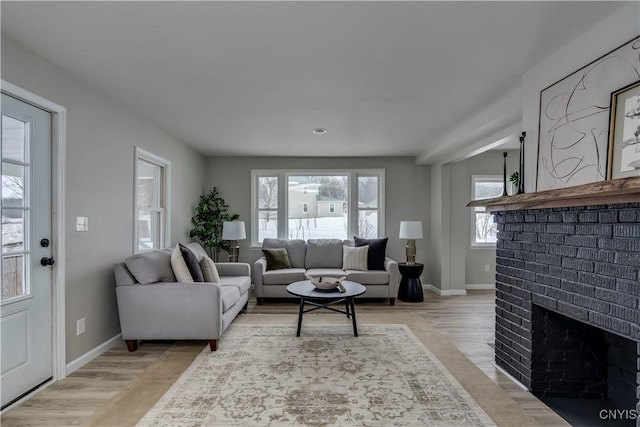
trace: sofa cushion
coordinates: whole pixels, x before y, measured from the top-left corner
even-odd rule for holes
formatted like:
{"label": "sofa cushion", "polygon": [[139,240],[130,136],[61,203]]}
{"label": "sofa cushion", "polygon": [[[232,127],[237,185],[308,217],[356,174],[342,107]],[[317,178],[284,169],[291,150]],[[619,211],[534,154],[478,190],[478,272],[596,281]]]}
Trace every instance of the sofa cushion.
{"label": "sofa cushion", "polygon": [[384,271],[376,270],[362,271],[350,270],[346,270],[347,278],[348,280],[360,283],[366,285],[381,285],[389,283],[389,276],[388,272]]}
{"label": "sofa cushion", "polygon": [[204,278],[203,273],[197,258],[195,254],[188,247],[184,245],[179,243],[178,245],[188,269],[194,282],[205,282]]}
{"label": "sofa cushion", "polygon": [[368,245],[369,246],[368,257],[368,270],[384,270],[384,264],[386,256],[386,249],[388,238],[380,239],[362,239],[354,236],[354,242],[357,247]]}
{"label": "sofa cushion", "polygon": [[204,281],[214,283],[220,283],[220,277],[216,265],[212,259],[205,255],[202,258],[199,263],[202,270],[202,273],[204,277]]}
{"label": "sofa cushion", "polygon": [[171,264],[171,253],[162,251],[150,251],[133,255],[125,259],[125,264],[128,270],[138,283],[143,284],[147,284],[159,282],[175,282],[176,278],[173,272]]}
{"label": "sofa cushion", "polygon": [[286,249],[290,262],[292,268],[305,268],[305,255],[307,250],[305,241],[297,239],[289,240],[285,240],[270,238],[264,238],[262,247],[263,249],[284,248]]}
{"label": "sofa cushion", "polygon": [[342,240],[336,239],[309,239],[307,243],[307,249],[305,261],[305,266],[307,269],[314,268],[333,268],[340,269],[342,266],[342,250],[343,244]]}
{"label": "sofa cushion", "polygon": [[261,249],[264,255],[267,262],[267,271],[273,270],[286,269],[291,268],[291,266],[287,251],[285,248],[274,248],[272,249]]}
{"label": "sofa cushion", "polygon": [[232,286],[236,287],[239,291],[240,295],[241,295],[249,291],[251,285],[251,281],[250,277],[246,276],[225,276],[220,278],[220,283],[222,287],[228,286]]}
{"label": "sofa cushion", "polygon": [[286,269],[267,271],[263,274],[262,280],[264,285],[274,285],[289,284],[294,282],[299,281],[305,280],[305,274],[306,270],[302,268],[293,268],[289,269]]}
{"label": "sofa cushion", "polygon": [[308,269],[306,272],[306,276],[323,277],[334,277],[339,278],[347,275],[346,272],[338,268],[316,268],[312,269]]}
{"label": "sofa cushion", "polygon": [[361,271],[368,270],[367,265],[367,259],[369,246],[367,245],[359,247],[354,247],[343,245],[343,260],[342,269],[345,270],[349,269],[352,270],[359,270]]}
{"label": "sofa cushion", "polygon": [[234,286],[221,286],[221,292],[223,312],[225,312],[236,304],[240,298],[240,292],[238,288]]}
{"label": "sofa cushion", "polygon": [[201,261],[203,257],[208,256],[207,253],[199,243],[196,242],[192,242],[185,245],[187,247],[193,252],[199,262]]}

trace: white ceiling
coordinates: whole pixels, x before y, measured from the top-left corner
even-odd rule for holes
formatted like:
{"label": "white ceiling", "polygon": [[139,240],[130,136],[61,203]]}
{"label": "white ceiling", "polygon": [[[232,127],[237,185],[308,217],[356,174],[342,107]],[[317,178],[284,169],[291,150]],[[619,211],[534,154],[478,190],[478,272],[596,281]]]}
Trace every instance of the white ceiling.
{"label": "white ceiling", "polygon": [[[613,2],[155,2],[13,2],[1,1],[2,32],[51,61],[207,155],[372,156],[401,155],[416,156],[433,149],[434,141],[520,84],[521,74],[620,6]],[[325,136],[310,133],[316,126],[329,129]]]}

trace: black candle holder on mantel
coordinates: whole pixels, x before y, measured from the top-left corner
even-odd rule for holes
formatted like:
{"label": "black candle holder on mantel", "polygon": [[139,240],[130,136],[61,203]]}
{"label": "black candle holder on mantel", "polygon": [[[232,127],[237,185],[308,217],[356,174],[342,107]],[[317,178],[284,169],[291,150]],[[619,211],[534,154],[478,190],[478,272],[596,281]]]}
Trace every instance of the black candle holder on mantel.
{"label": "black candle holder on mantel", "polygon": [[520,148],[519,164],[518,183],[518,190],[516,194],[521,194],[525,193],[524,180],[524,143],[526,132],[522,131],[520,138],[519,136]]}
{"label": "black candle holder on mantel", "polygon": [[503,191],[500,197],[504,197],[508,196],[507,189],[507,170],[506,161],[508,153],[507,152],[503,152]]}

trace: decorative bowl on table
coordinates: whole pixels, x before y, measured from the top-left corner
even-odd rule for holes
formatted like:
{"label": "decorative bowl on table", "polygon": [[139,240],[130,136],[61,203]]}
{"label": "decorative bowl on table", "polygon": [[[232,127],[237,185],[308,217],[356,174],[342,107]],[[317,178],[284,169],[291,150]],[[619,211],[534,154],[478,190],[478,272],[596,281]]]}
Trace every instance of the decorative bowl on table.
{"label": "decorative bowl on table", "polygon": [[319,290],[325,291],[329,291],[333,290],[337,288],[340,292],[344,292],[344,287],[341,285],[342,281],[346,280],[346,276],[340,277],[341,278],[322,276],[311,276],[309,275],[305,277]]}

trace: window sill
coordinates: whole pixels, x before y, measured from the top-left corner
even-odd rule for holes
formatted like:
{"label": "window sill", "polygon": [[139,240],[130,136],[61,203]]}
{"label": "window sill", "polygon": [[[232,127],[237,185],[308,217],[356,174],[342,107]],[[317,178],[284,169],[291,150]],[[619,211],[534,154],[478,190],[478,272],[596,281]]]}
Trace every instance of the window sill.
{"label": "window sill", "polygon": [[496,244],[491,244],[481,245],[477,244],[479,245],[470,245],[470,249],[473,250],[496,250]]}

